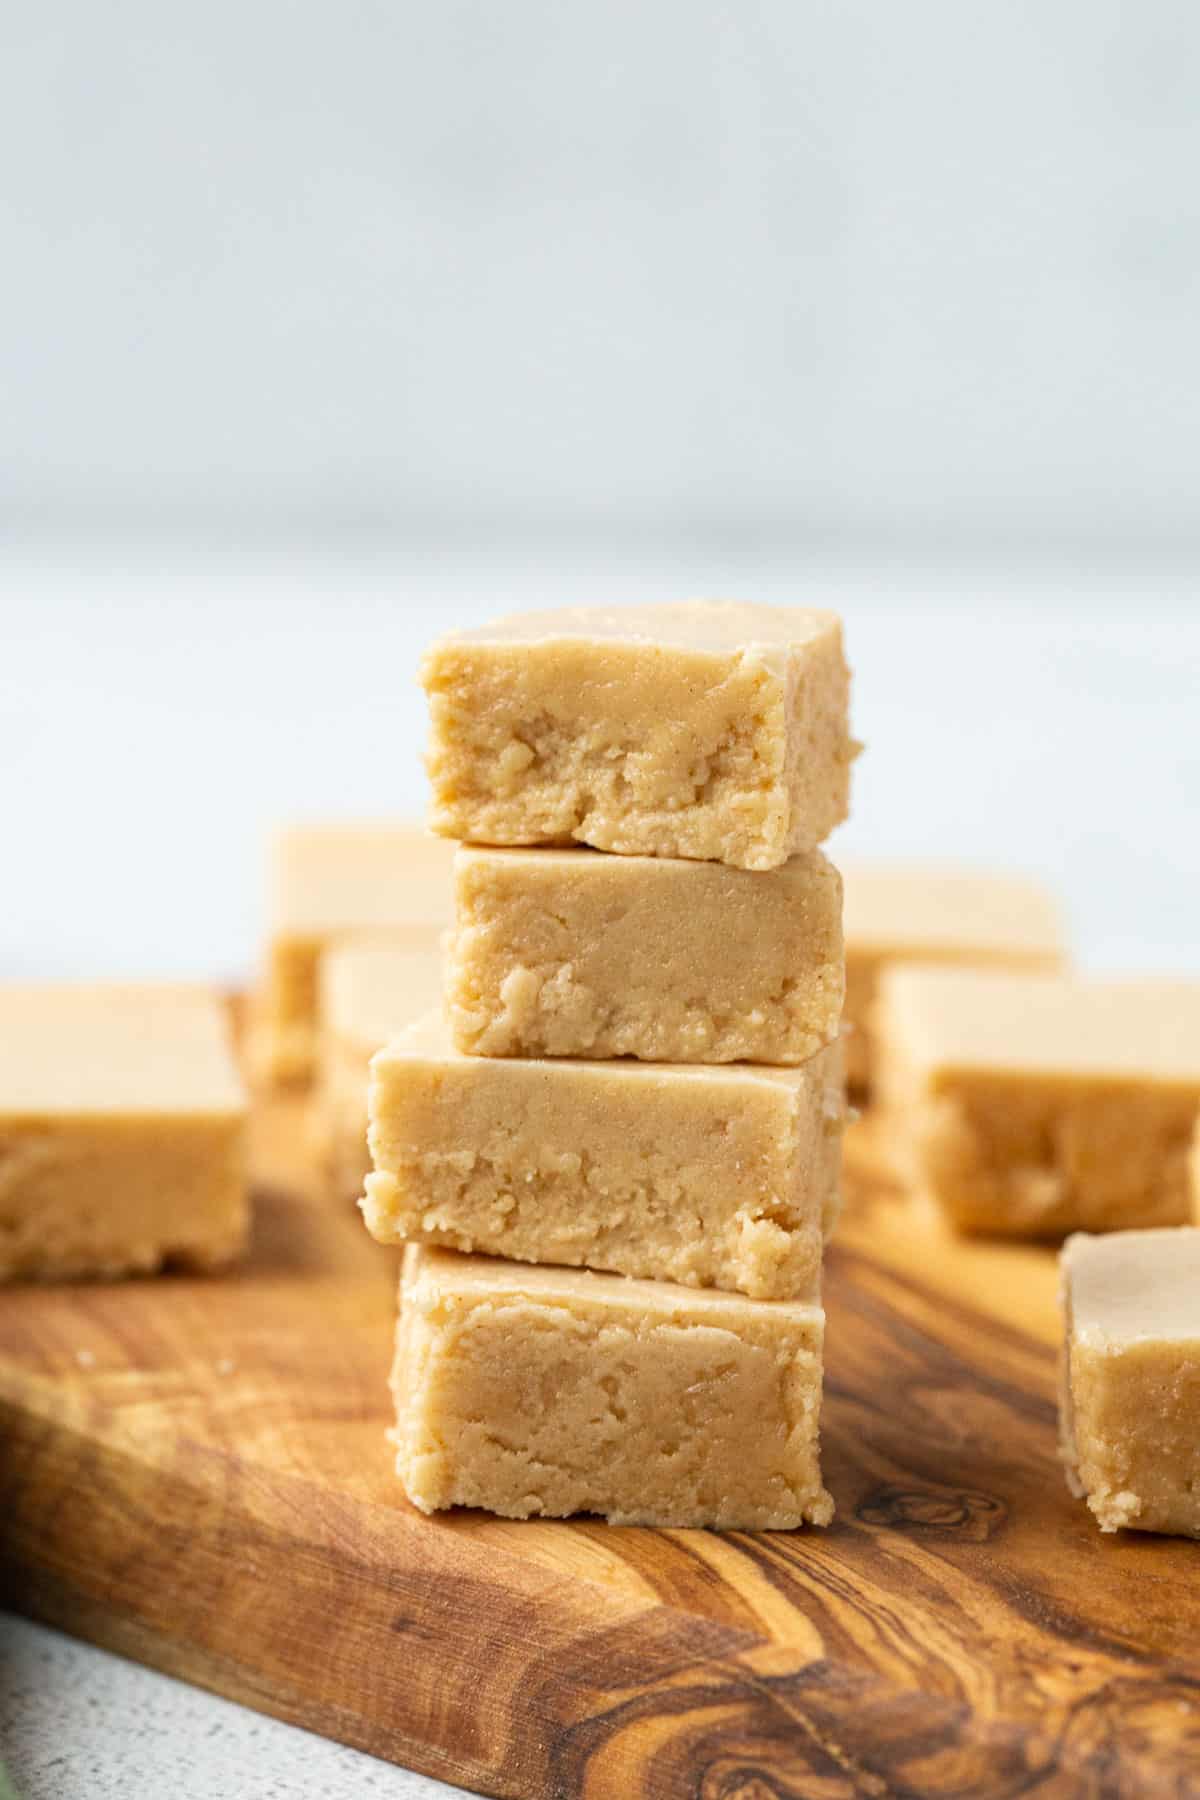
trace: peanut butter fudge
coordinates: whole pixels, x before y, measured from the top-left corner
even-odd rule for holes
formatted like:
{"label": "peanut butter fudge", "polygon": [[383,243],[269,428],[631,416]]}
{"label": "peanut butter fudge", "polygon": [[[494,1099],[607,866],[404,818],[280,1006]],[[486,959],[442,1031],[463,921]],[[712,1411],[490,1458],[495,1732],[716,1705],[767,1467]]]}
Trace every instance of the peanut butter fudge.
{"label": "peanut butter fudge", "polygon": [[371,1162],[367,1147],[367,1093],[369,1059],[398,1032],[439,1005],[442,985],[441,961],[435,950],[406,950],[378,944],[350,942],[327,949],[320,962],[321,1045],[317,1087],[321,1143],[335,1190],[352,1198],[360,1196]]}
{"label": "peanut butter fudge", "polygon": [[818,850],[794,857],[777,870],[761,873],[665,858],[605,856],[590,850],[511,850],[462,847],[455,860],[455,926],[447,962],[447,1003],[455,1045],[463,1052],[489,1056],[631,1057],[658,1062],[728,1062],[801,1063],[838,1036],[843,990],[840,875]]}
{"label": "peanut butter fudge", "polygon": [[772,1529],[829,1523],[834,1507],[821,1482],[818,1433],[822,1378],[823,1313],[818,1303],[768,1302],[560,1268],[531,1267],[410,1245],[404,1258],[393,1382],[397,1411],[397,1471],[412,1502],[426,1512],[457,1505],[481,1507],[512,1518],[600,1513],[616,1524]]}
{"label": "peanut butter fudge", "polygon": [[881,966],[898,959],[1004,968],[1029,972],[1053,972],[1065,963],[1063,927],[1055,901],[1038,883],[1012,875],[953,867],[839,859],[844,885],[844,925],[846,968],[845,1010],[847,1079],[852,1090],[861,1091],[870,1086],[872,1058],[872,1014]]}
{"label": "peanut butter fudge", "polygon": [[1060,1368],[1060,1429],[1069,1487],[1085,1499],[1104,1532],[1125,1528],[1200,1537],[1200,1230],[1182,1228],[1120,1232],[1103,1237],[1078,1235],[1068,1239],[1061,1257],[1061,1298],[1064,1321],[1064,1346]]}
{"label": "peanut butter fudge", "polygon": [[1200,984],[1160,981],[1092,982],[1070,978],[896,964],[883,973],[877,1010],[879,1095],[898,1166],[915,1185],[930,1192],[960,1229],[1014,1236],[1053,1237],[1072,1231],[1186,1223],[1191,1214],[1187,1156],[1200,1095]]}
{"label": "peanut butter fudge", "polygon": [[821,842],[848,813],[849,769],[856,751],[848,726],[848,676],[837,615],[804,609],[709,601],[612,610],[584,609],[528,614],[445,637],[429,650],[422,669],[433,721],[428,766],[434,792],[432,829],[447,836],[496,845],[584,843],[606,851],[717,861],[746,869],[769,870]]}
{"label": "peanut butter fudge", "polygon": [[445,1023],[435,1015],[394,1040],[372,1060],[369,1139],[376,1172],[367,1178],[363,1210],[369,1230],[382,1242],[409,1240],[518,1259],[596,1268],[777,1298],[811,1291],[837,1209],[842,1119],[842,1081],[839,1048],[825,1049],[800,1067],[672,1065],[472,1058],[453,1050]]}
{"label": "peanut butter fudge", "polygon": [[273,841],[270,871],[268,967],[253,1030],[250,1056],[256,1072],[271,1081],[306,1081],[316,1061],[318,1032],[318,965],[324,949],[336,942],[369,940],[402,948],[435,950],[450,918],[451,847],[414,825],[375,823],[295,826],[280,832]]}
{"label": "peanut butter fudge", "polygon": [[215,996],[203,990],[168,986],[0,987],[0,1278],[109,1276],[152,1271],[167,1263],[206,1270],[230,1262],[242,1251],[247,1231],[245,1152],[246,1105],[227,1040],[225,1013]]}

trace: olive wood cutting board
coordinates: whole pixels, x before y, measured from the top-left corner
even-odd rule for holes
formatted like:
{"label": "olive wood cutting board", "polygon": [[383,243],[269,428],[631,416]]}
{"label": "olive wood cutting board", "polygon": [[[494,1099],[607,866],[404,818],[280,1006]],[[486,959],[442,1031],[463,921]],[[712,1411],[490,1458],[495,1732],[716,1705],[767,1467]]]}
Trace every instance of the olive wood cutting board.
{"label": "olive wood cutting board", "polygon": [[426,1519],[408,1505],[394,1477],[385,1433],[396,1258],[370,1242],[353,1207],[325,1192],[310,1162],[301,1103],[264,1104],[255,1121],[256,1231],[250,1262],[233,1276],[9,1289],[0,1294],[0,1574],[5,1602],[29,1615],[307,1728],[474,1789],[524,1800],[761,1800],[852,1796],[1175,1795],[1200,1793],[1200,1544],[1135,1535],[1104,1538],[1066,1490],[1055,1454],[1053,1252],[958,1241],[887,1180],[868,1117],[849,1134],[846,1209],[827,1268],[828,1358],[823,1435],[826,1480],[838,1507],[830,1530],[764,1534],[614,1529],[596,1520],[512,1523],[468,1511]]}

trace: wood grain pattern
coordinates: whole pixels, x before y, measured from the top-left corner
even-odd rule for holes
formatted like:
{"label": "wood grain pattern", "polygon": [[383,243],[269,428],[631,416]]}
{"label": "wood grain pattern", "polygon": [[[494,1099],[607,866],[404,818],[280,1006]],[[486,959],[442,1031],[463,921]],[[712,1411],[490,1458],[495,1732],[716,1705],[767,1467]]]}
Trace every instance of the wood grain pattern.
{"label": "wood grain pattern", "polygon": [[384,1437],[395,1259],[369,1241],[354,1213],[318,1190],[306,1165],[304,1120],[295,1100],[268,1108],[258,1122],[258,1227],[252,1263],[237,1277],[6,1291],[0,1299],[0,1565],[6,1602],[41,1619],[322,1733],[486,1792],[526,1800],[841,1800],[841,1796],[1200,1795],[1200,1587],[1194,1544],[1146,1537],[1102,1538],[1066,1491],[1055,1459],[1053,1255],[1036,1248],[962,1244],[886,1184],[865,1122],[850,1142],[847,1210],[828,1270],[829,1360],[824,1429],[826,1477],[839,1509],[829,1532],[751,1535],[614,1529],[594,1521],[514,1524],[466,1513],[425,1520],[398,1491]]}

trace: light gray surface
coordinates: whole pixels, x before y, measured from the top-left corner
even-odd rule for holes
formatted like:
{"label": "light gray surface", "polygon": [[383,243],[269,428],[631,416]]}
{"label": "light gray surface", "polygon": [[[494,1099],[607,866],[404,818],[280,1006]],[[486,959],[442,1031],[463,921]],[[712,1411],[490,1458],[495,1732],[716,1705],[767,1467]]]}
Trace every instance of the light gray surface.
{"label": "light gray surface", "polygon": [[246,520],[627,520],[701,528],[1035,533],[1196,537],[1200,260],[1199,9],[1176,0],[1048,0],[1039,7],[938,0],[764,0],[738,7],[707,0],[611,0],[600,8],[516,0],[499,11],[461,0],[431,6],[218,0],[187,10],[127,0],[119,15],[81,0],[6,7],[0,31],[0,159],[18,174],[0,199],[0,513],[167,509]]}
{"label": "light gray surface", "polygon": [[0,1753],[22,1800],[316,1800],[438,1800],[467,1792],[331,1743],[5,1613],[0,1613]]}

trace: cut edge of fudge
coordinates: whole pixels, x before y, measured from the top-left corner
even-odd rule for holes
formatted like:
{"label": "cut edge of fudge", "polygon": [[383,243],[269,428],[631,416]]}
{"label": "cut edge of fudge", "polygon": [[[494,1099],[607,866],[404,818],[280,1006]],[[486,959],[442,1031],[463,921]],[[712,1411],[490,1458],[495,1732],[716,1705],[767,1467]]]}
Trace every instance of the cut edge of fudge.
{"label": "cut edge of fudge", "polygon": [[[849,811],[849,769],[858,750],[848,726],[849,681],[839,616],[810,609],[757,607],[734,602],[694,602],[655,608],[531,615],[444,637],[429,648],[421,666],[433,723],[427,763],[434,794],[430,828],[444,836],[512,846],[582,842],[612,853],[670,855],[764,870],[822,842]],[[579,694],[620,692],[621,703],[579,708]],[[574,714],[555,691],[552,662]]]}
{"label": "cut edge of fudge", "polygon": [[412,1241],[532,1263],[592,1269],[773,1299],[808,1293],[819,1279],[822,1250],[839,1213],[844,1090],[837,1042],[799,1066],[654,1064],[572,1059],[476,1058],[454,1050],[444,1018],[432,1013],[395,1039],[371,1061],[369,1144],[374,1165],[360,1203],[368,1230],[380,1242]]}
{"label": "cut edge of fudge", "polygon": [[529,850],[459,844],[454,861],[455,922],[446,944],[446,1001],[455,1045],[464,1053],[491,1056],[633,1058],[649,1062],[800,1064],[838,1037],[844,989],[840,873],[819,849],[795,855],[776,870],[760,873],[675,858],[615,857],[584,848]]}

